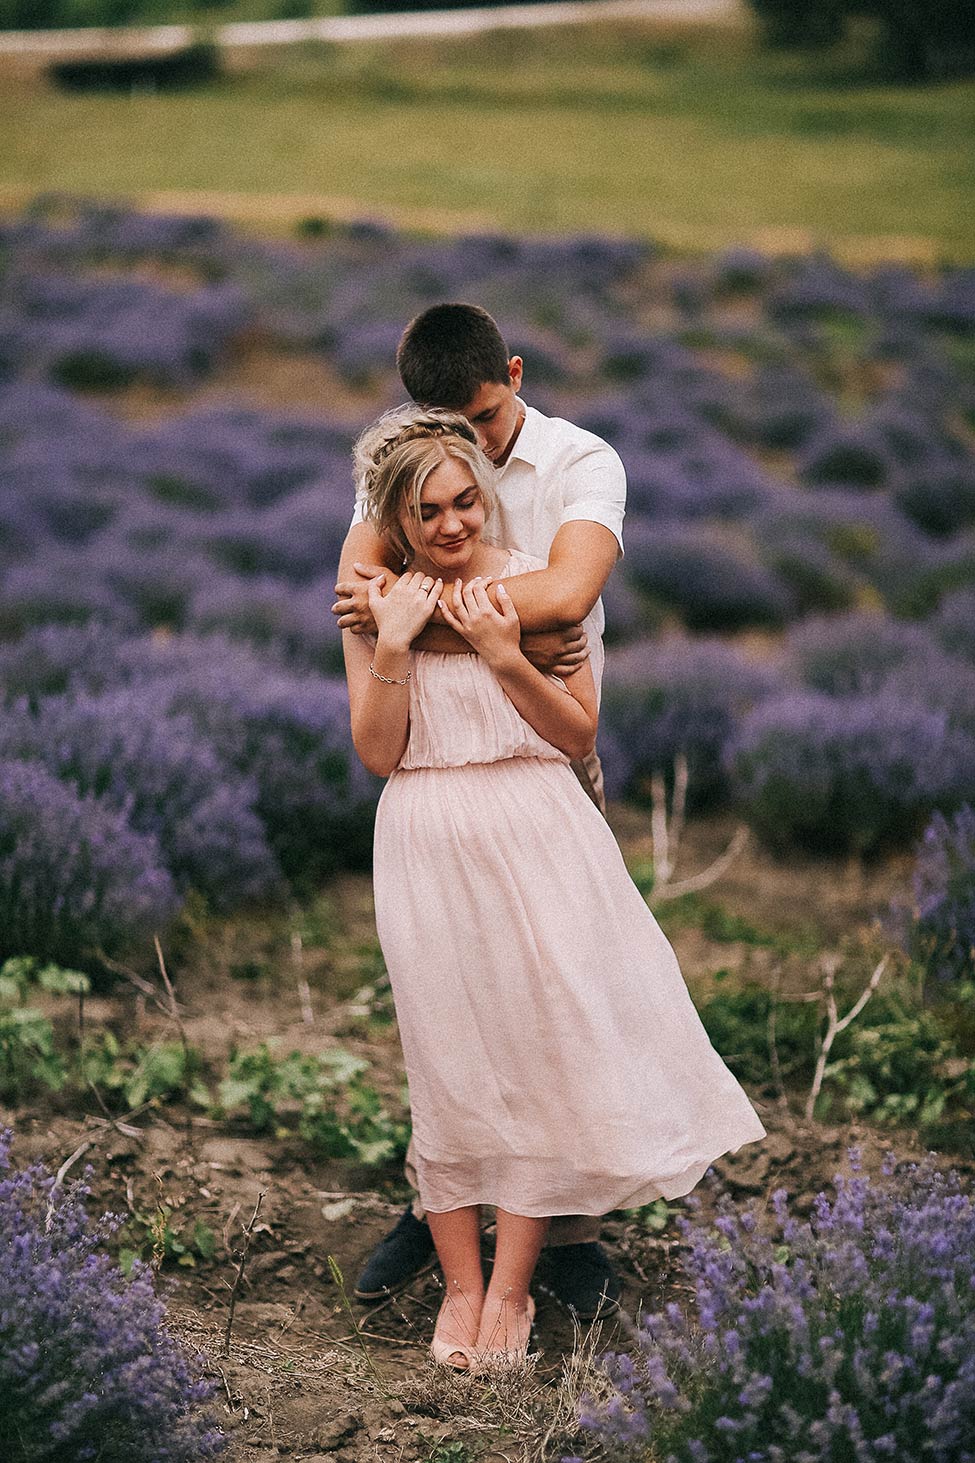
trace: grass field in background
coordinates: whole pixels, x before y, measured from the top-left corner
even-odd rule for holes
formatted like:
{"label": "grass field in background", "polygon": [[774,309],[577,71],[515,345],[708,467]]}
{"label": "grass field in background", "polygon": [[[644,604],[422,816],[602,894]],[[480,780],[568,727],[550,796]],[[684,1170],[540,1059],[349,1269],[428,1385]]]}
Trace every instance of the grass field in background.
{"label": "grass field in background", "polygon": [[[781,249],[826,243],[851,256],[975,259],[974,87],[969,81],[911,89],[871,82],[864,61],[869,38],[862,31],[844,51],[813,59],[761,52],[747,30],[608,25],[364,46],[305,45],[286,50],[251,52],[222,84],[182,95],[117,97],[61,96],[39,78],[8,77],[0,96],[0,199],[12,204],[34,191],[53,189],[110,196],[191,195],[183,204],[281,224],[308,214],[357,211],[420,227],[495,226],[515,231],[598,230],[653,237],[679,249],[712,248],[745,240]],[[274,195],[266,211],[258,195]]]}

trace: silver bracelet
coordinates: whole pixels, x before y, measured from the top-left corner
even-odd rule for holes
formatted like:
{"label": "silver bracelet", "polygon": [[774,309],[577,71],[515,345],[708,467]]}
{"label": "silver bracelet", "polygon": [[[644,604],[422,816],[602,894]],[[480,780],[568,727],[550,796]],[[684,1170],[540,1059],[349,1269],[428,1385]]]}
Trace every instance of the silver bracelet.
{"label": "silver bracelet", "polygon": [[408,670],[404,679],[393,679],[383,676],[374,669],[374,665],[370,663],[369,670],[372,676],[383,683],[393,685],[406,685],[410,682],[412,675],[412,669]]}

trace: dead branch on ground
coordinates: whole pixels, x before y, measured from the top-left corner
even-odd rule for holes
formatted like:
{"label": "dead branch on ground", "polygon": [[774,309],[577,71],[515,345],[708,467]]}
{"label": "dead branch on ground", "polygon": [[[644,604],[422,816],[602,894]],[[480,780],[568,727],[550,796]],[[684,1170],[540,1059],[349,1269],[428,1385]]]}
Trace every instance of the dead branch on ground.
{"label": "dead branch on ground", "polygon": [[827,1007],[827,1029],[822,1041],[811,1088],[805,1104],[805,1118],[812,1120],[816,1100],[820,1091],[830,1050],[837,1035],[851,1023],[864,1007],[876,988],[887,965],[889,957],[886,953],[878,963],[859,998],[843,1018],[838,1018],[838,1010],[834,993],[834,980],[838,962],[837,957],[829,957],[824,963],[824,975],[822,992],[825,996]]}
{"label": "dead branch on ground", "polygon": [[243,1232],[243,1243],[229,1298],[229,1308],[222,1353],[225,1357],[230,1355],[232,1331],[238,1292],[241,1284],[256,1222],[267,1191],[260,1191],[251,1218]]}
{"label": "dead branch on ground", "polygon": [[721,877],[740,854],[749,839],[749,832],[744,823],[738,826],[724,851],[701,872],[680,881],[673,882],[685,822],[687,789],[689,778],[687,758],[682,752],[674,760],[673,792],[670,815],[668,820],[665,779],[660,772],[654,772],[651,781],[651,830],[654,879],[650,898],[654,901],[672,899],[707,888]]}

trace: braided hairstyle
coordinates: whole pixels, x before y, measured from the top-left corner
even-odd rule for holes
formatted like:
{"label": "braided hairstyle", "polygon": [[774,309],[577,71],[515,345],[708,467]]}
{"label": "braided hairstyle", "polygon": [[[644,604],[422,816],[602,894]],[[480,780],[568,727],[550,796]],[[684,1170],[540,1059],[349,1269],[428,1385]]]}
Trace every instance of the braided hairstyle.
{"label": "braided hairstyle", "polygon": [[449,456],[466,462],[479,488],[486,513],[489,517],[496,505],[493,468],[479,447],[473,426],[461,414],[436,408],[424,408],[411,403],[387,411],[361,433],[352,452],[356,498],[362,503],[364,517],[408,564],[415,553],[399,519],[405,501],[411,518],[420,521],[420,498],[426,477]]}

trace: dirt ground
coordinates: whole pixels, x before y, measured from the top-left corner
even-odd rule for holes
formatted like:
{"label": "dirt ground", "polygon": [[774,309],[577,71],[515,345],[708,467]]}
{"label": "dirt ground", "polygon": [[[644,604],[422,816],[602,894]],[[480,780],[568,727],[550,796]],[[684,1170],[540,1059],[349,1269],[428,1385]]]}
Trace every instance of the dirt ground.
{"label": "dirt ground", "polygon": [[[428,1362],[427,1349],[441,1293],[437,1271],[428,1272],[402,1295],[367,1309],[349,1298],[361,1263],[404,1206],[406,1190],[397,1164],[378,1169],[313,1159],[294,1136],[249,1137],[243,1126],[169,1103],[134,1118],[134,1137],[109,1124],[93,1098],[87,1115],[54,1096],[7,1115],[17,1132],[17,1158],[42,1157],[56,1169],[90,1138],[91,1146],[68,1170],[74,1177],[90,1162],[95,1208],[143,1214],[164,1205],[175,1228],[203,1224],[215,1235],[215,1254],[188,1267],[165,1265],[161,1279],[175,1329],[208,1357],[232,1463],[268,1463],[283,1456],[354,1463],[457,1463],[552,1459],[580,1450],[572,1419],[573,1399],[597,1381],[592,1357],[625,1342],[638,1316],[690,1291],[681,1269],[678,1215],[690,1212],[685,1200],[671,1204],[660,1229],[623,1214],[606,1219],[603,1237],[624,1284],[623,1314],[580,1333],[538,1278],[537,1361],[524,1377],[494,1381],[450,1376]],[[371,1060],[370,1081],[394,1094],[403,1078],[394,1024],[370,1021],[362,1004],[363,971],[377,971],[370,881],[363,875],[337,880],[304,920],[304,944],[272,921],[203,926],[169,959],[187,1037],[219,1072],[231,1048],[278,1037],[278,1051],[314,1052],[337,1045]],[[782,989],[815,989],[824,951],[869,965],[878,947],[877,915],[906,882],[902,863],[780,865],[752,843],[706,896],[758,928],[781,935],[780,947],[708,938],[697,925],[676,920],[669,931],[693,994],[721,967],[735,978],[776,979]],[[706,1216],[722,1191],[761,1205],[782,1185],[800,1214],[848,1163],[848,1149],[857,1145],[870,1172],[890,1148],[906,1159],[925,1151],[910,1132],[804,1121],[800,1093],[787,1100],[770,1088],[748,1092],[768,1129],[768,1139],[719,1160],[696,1192]],[[108,994],[89,1001],[85,1021],[144,1039],[173,1037],[171,1025],[124,978]],[[700,870],[725,847],[735,828],[725,819],[692,823],[683,841],[678,878]],[[647,816],[621,807],[611,817],[632,868],[650,851]],[[260,1199],[243,1277],[237,1287],[229,1351],[226,1344],[229,1306],[243,1235]]]}

